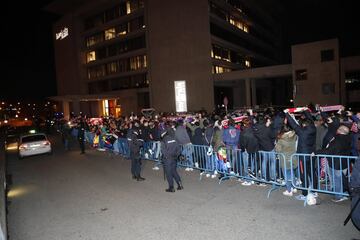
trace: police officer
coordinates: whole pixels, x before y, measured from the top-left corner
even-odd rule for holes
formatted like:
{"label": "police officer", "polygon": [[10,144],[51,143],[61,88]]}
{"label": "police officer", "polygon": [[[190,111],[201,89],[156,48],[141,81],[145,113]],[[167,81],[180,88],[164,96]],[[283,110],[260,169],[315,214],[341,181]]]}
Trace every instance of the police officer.
{"label": "police officer", "polygon": [[78,130],[78,135],[77,137],[79,142],[81,153],[79,154],[84,154],[85,152],[85,142],[84,144],[85,138],[85,121],[82,117],[79,119]]}
{"label": "police officer", "polygon": [[173,128],[169,127],[168,127],[163,130],[162,129],[161,136],[162,137],[161,144],[161,151],[163,155],[163,160],[165,168],[166,177],[168,182],[169,187],[164,191],[169,192],[175,192],[173,179],[174,181],[174,178],[178,186],[176,190],[180,190],[184,189],[182,184],[181,179],[176,169],[177,165],[177,159],[181,152],[181,147],[177,141],[175,139],[175,133]]}
{"label": "police officer", "polygon": [[127,136],[127,138],[130,150],[131,168],[132,178],[137,180],[138,181],[143,181],[146,179],[140,176],[141,168],[141,163],[140,150],[143,145],[143,139],[141,139],[139,130],[138,125],[138,123],[133,123],[128,131]]}

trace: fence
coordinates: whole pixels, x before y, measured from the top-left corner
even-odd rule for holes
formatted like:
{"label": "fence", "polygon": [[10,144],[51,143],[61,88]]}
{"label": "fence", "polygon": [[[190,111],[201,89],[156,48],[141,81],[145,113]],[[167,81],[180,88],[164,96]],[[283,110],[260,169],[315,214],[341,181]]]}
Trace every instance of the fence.
{"label": "fence", "polygon": [[300,154],[295,154],[291,156],[292,171],[291,173],[292,185],[297,189],[341,196],[349,196],[347,190],[351,175],[350,168],[351,170],[351,164],[358,158],[353,156],[340,156],[322,155]]}
{"label": "fence", "polygon": [[[183,146],[181,157],[178,162],[178,166],[190,170],[196,169],[200,171],[200,180],[205,175],[213,178],[219,175],[219,184],[226,179],[235,178],[243,182],[242,185],[263,184],[267,184],[272,186],[267,195],[269,197],[271,192],[282,187],[297,189],[305,191],[317,192],[338,196],[349,196],[347,189],[351,174],[351,164],[358,158],[351,156],[341,156],[298,154],[294,154],[290,156],[286,156],[282,153],[261,151],[254,153],[249,153],[230,146],[221,148],[215,151],[209,146],[187,144]],[[153,161],[155,165],[154,169],[158,169],[158,166],[162,164],[161,159],[161,146],[160,142],[151,142],[145,142],[140,153],[142,158],[148,160]],[[120,155],[129,158],[130,154],[128,143],[126,138],[118,138],[112,145],[111,150]],[[95,136],[86,132],[86,141],[94,140]],[[71,135],[76,136],[74,132]],[[99,142],[103,141],[101,137]],[[101,142],[98,146],[102,146]]]}

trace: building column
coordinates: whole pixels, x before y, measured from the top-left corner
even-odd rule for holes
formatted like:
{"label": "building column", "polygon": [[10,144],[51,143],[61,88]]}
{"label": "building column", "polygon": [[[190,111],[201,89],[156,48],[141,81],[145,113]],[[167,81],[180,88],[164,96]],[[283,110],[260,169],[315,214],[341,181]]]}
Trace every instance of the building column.
{"label": "building column", "polygon": [[70,119],[70,114],[69,101],[62,101],[62,109],[64,118],[68,120]]}
{"label": "building column", "polygon": [[235,86],[233,88],[233,107],[234,109],[241,106],[241,89],[242,88]]}
{"label": "building column", "polygon": [[256,98],[257,100],[256,91],[256,79],[251,79],[251,102],[253,107],[257,105],[257,103]]}
{"label": "building column", "polygon": [[245,82],[245,88],[246,102],[245,102],[247,107],[251,107],[252,106],[252,102],[251,95],[252,95],[251,88],[251,79],[246,79]]}
{"label": "building column", "polygon": [[72,103],[73,108],[72,111],[73,111],[75,115],[79,115],[80,113],[80,102],[78,100],[74,100]]}

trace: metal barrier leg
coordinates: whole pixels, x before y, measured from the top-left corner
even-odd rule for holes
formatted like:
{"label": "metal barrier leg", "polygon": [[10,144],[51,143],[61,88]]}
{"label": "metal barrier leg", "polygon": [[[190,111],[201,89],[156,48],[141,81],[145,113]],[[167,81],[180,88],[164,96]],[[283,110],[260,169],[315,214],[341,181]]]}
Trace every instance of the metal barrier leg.
{"label": "metal barrier leg", "polygon": [[224,174],[224,176],[220,178],[219,183],[220,184],[223,182],[221,181],[228,180],[230,179],[230,176],[226,174]]}
{"label": "metal barrier leg", "polygon": [[280,188],[281,187],[273,183],[272,186],[272,188],[268,191],[267,198],[269,198],[271,193],[276,190],[279,190]]}

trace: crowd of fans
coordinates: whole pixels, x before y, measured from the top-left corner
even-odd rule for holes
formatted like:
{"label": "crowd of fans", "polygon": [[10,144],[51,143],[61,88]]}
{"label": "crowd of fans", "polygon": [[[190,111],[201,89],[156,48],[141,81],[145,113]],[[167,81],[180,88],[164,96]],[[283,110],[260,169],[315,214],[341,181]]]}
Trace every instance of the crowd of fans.
{"label": "crowd of fans", "polygon": [[[161,140],[161,133],[164,129],[171,128],[175,131],[175,136],[177,143],[183,146],[208,146],[216,151],[222,148],[229,150],[240,150],[245,163],[235,163],[229,169],[230,171],[236,169],[236,164],[244,164],[247,169],[246,176],[256,175],[260,169],[260,177],[266,181],[275,180],[282,175],[289,175],[291,167],[296,168],[301,164],[312,161],[311,156],[305,156],[290,164],[292,154],[296,153],[313,155],[320,154],[351,156],[359,156],[359,142],[360,112],[347,111],[344,107],[329,111],[322,111],[318,108],[309,106],[299,109],[278,109],[269,108],[261,110],[246,109],[227,114],[209,114],[203,111],[192,114],[151,114],[144,116],[133,115],[124,117],[116,117],[112,116],[96,118],[89,118],[83,115],[75,116],[68,120],[63,120],[60,128],[66,148],[70,148],[68,144],[71,135],[71,128],[76,128],[82,121],[86,133],[92,133],[95,137],[91,139],[92,145],[101,149],[104,147],[104,136],[114,135],[118,138],[126,138],[132,129],[138,129],[139,137],[146,142]],[[301,165],[301,168],[308,168],[299,180],[304,184],[306,178],[319,172],[323,175],[326,169],[333,169],[335,182],[334,189],[343,189],[341,178],[347,168],[346,162],[342,163],[340,169],[338,161],[321,161],[321,171],[316,169],[310,169],[311,164]],[[288,181],[286,190],[283,194],[291,197],[296,191]],[[276,153],[283,153],[285,157],[285,162],[276,163]],[[188,171],[197,166],[190,155],[190,165],[184,170]],[[335,197],[335,201],[342,201],[347,199],[340,195]],[[247,179],[241,184],[246,185],[251,185],[255,183]],[[306,196],[307,191],[303,191],[300,200]],[[260,155],[262,162],[256,162]],[[317,185],[314,178],[312,185]],[[281,172],[277,171],[279,163]]]}

